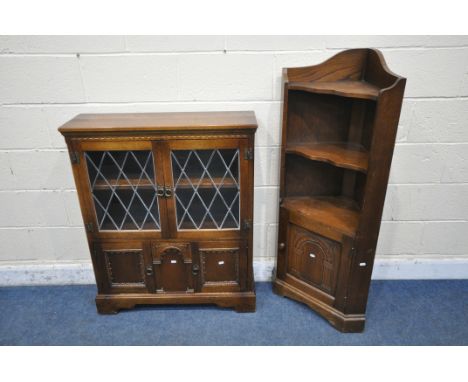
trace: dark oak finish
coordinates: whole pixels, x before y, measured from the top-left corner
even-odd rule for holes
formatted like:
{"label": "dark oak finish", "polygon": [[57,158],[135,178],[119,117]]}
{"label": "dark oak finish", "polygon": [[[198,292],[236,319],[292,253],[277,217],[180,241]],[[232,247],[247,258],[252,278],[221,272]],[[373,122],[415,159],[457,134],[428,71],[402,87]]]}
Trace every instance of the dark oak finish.
{"label": "dark oak finish", "polygon": [[304,82],[289,82],[289,90],[300,90],[313,93],[324,94],[329,94],[353,98],[360,99],[376,100],[379,93],[379,88],[376,86],[364,81],[344,80],[340,81],[334,81],[326,82],[322,81]]}
{"label": "dark oak finish", "polygon": [[86,231],[98,289],[96,303],[99,313],[108,314],[140,304],[215,304],[222,307],[232,307],[239,312],[254,312],[256,303],[252,266],[254,137],[257,126],[254,112],[113,114],[80,114],[58,129],[66,139]]}
{"label": "dark oak finish", "polygon": [[338,167],[346,168],[367,173],[368,161],[368,155],[366,150],[362,146],[353,144],[341,143],[311,143],[309,144],[294,144],[286,146],[286,153],[291,153],[299,155],[309,159],[326,162],[334,165]]}
{"label": "dark oak finish", "polygon": [[291,219],[302,219],[306,221],[302,224],[315,224],[317,231],[319,225],[323,227],[321,230],[324,236],[333,238],[339,235],[345,235],[351,237],[355,237],[358,225],[359,217],[359,208],[357,204],[354,200],[344,197],[336,197],[320,196],[318,197],[285,197],[282,203],[282,207],[290,211]]}
{"label": "dark oak finish", "polygon": [[353,49],[338,54],[321,64],[308,67],[283,69],[283,117],[280,190],[280,216],[277,270],[273,286],[276,293],[303,302],[323,316],[336,328],[345,332],[358,332],[364,329],[367,299],[391,162],[406,80],[388,69],[380,52],[374,49]]}
{"label": "dark oak finish", "polygon": [[80,133],[82,132],[87,133],[95,132],[101,134],[105,131],[106,133],[115,132],[174,132],[188,130],[205,132],[218,130],[227,131],[235,129],[238,130],[251,130],[257,127],[255,116],[252,112],[247,111],[243,112],[190,112],[180,113],[176,112],[168,113],[134,113],[90,114],[80,114],[59,128],[59,131],[63,134]]}
{"label": "dark oak finish", "polygon": [[339,244],[336,242],[317,235],[294,224],[292,224],[289,230],[288,243],[292,249],[288,258],[288,269],[291,275],[303,280],[307,283],[319,288],[332,295],[335,289],[339,256]]}

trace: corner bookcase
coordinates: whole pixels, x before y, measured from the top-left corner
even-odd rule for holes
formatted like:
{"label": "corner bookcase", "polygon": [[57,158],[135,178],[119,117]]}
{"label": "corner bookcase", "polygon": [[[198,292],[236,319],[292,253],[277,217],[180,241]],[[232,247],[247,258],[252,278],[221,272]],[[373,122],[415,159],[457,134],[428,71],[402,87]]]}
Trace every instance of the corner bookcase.
{"label": "corner bookcase", "polygon": [[316,66],[283,69],[283,97],[279,234],[277,266],[274,287],[276,293],[303,302],[320,314],[339,330],[346,332],[358,332],[364,329],[367,299],[395,140],[406,80],[388,69],[381,53],[373,49],[355,49],[342,52]]}

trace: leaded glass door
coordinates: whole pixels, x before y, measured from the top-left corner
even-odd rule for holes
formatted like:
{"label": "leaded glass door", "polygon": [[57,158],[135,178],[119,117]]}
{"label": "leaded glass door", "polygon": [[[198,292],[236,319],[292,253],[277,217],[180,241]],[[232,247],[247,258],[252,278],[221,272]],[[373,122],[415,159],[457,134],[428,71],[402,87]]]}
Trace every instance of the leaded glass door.
{"label": "leaded glass door", "polygon": [[210,236],[236,237],[241,235],[242,222],[246,211],[243,212],[246,197],[242,186],[246,180],[247,173],[243,150],[247,142],[242,139],[227,139],[223,141],[217,140],[199,140],[175,141],[169,143],[165,156],[170,162],[166,167],[165,179],[170,179],[172,194],[168,200],[169,220],[173,225],[173,231],[176,237],[202,237],[204,232],[210,232]]}
{"label": "leaded glass door", "polygon": [[82,143],[83,170],[85,174],[85,182],[89,190],[89,198],[88,202],[93,215],[95,233],[103,237],[117,237],[123,233],[139,236],[161,237],[165,227],[165,200],[163,196],[164,178],[162,168],[162,161],[159,144],[148,141],[142,142],[88,142]]}

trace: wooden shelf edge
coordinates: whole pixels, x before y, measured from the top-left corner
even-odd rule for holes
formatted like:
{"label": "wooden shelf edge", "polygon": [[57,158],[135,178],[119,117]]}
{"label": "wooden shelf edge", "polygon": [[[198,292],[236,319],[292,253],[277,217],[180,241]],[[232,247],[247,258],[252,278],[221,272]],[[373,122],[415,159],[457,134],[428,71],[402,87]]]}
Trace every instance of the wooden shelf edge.
{"label": "wooden shelf edge", "polygon": [[[150,189],[154,189],[157,185],[147,179],[141,179],[131,178],[127,179],[123,178],[118,181],[114,179],[109,179],[108,182],[101,180],[97,181],[94,186],[93,190],[109,190],[109,183],[114,188],[126,189],[125,188],[131,189],[138,186],[141,189],[145,188]],[[215,183],[216,187],[226,188],[239,188],[239,187],[234,180],[225,178],[221,185],[221,177],[212,178]],[[214,186],[210,179],[203,179],[200,183],[199,179],[194,178],[190,180],[194,186],[200,188],[207,188],[214,189]],[[192,186],[187,179],[182,179],[177,185],[176,189],[192,189]]]}
{"label": "wooden shelf edge", "polygon": [[304,228],[309,229],[337,241],[342,241],[343,236],[354,238],[357,231],[360,213],[357,203],[350,199],[345,197],[319,196],[313,197],[287,197],[283,199],[281,206],[289,211],[293,220],[300,223]]}
{"label": "wooden shelf edge", "polygon": [[288,89],[293,90],[299,90],[319,94],[326,94],[368,100],[377,100],[380,92],[380,89],[376,86],[365,81],[351,80],[340,80],[338,81],[318,81],[304,82],[294,81],[288,83]]}
{"label": "wooden shelf edge", "polygon": [[343,143],[314,143],[310,144],[290,144],[285,148],[286,153],[299,155],[311,160],[325,162],[333,165],[339,167],[367,173],[368,165],[368,153],[362,146]]}
{"label": "wooden shelf edge", "polygon": [[[207,188],[214,189],[214,185],[209,178],[201,180],[196,178],[191,178],[189,183],[188,179],[181,179],[176,187],[178,189],[183,188],[187,188],[191,189],[192,187],[190,181],[195,187],[202,188]],[[213,177],[212,179],[217,187],[226,188],[239,188],[239,187],[234,180],[229,178],[225,178],[221,183],[222,177]]]}
{"label": "wooden shelf edge", "polygon": [[137,187],[143,189],[143,188],[150,189],[154,189],[155,185],[149,180],[144,178],[140,179],[134,178],[130,178],[126,179],[124,178],[119,180],[113,179],[108,179],[107,182],[103,180],[98,180],[94,185],[93,190],[110,190],[109,183],[113,188],[126,189],[131,189]]}

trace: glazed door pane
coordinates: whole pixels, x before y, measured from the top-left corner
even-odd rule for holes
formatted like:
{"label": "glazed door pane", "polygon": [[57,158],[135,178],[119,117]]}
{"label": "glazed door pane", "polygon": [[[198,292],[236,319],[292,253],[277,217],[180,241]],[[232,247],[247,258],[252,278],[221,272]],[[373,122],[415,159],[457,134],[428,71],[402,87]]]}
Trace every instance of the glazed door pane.
{"label": "glazed door pane", "polygon": [[240,229],[240,165],[238,148],[221,149],[177,150],[171,150],[171,161],[177,224],[177,230],[209,230]]}
{"label": "glazed door pane", "polygon": [[156,175],[154,167],[153,154],[152,150],[143,150],[121,151],[85,151],[84,156],[86,160],[87,169],[97,222],[99,230],[124,231],[161,230],[159,201],[157,195]]}

